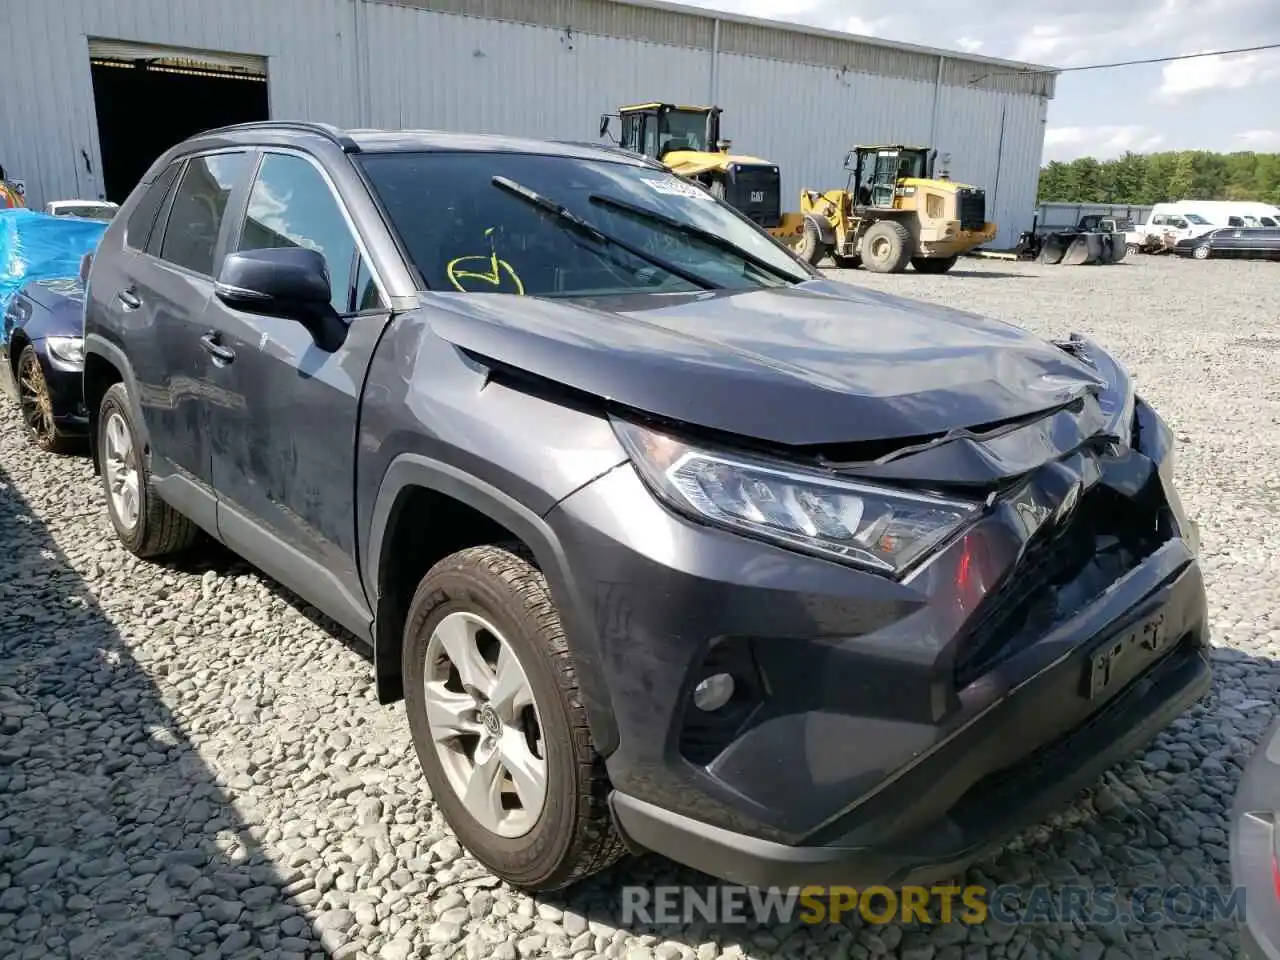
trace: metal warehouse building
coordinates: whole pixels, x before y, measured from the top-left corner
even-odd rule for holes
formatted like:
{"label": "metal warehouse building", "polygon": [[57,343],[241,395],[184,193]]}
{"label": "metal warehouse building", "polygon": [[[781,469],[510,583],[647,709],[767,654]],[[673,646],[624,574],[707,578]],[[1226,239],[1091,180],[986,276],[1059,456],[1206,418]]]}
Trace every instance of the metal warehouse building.
{"label": "metal warehouse building", "polygon": [[1000,225],[999,246],[1011,246],[1033,215],[1047,108],[1057,74],[1052,69],[729,15],[652,0],[80,0],[6,0],[0,43],[0,166],[26,186],[30,206],[65,197],[122,199],[156,153],[194,131],[229,122],[264,118],[321,120],[348,127],[420,127],[596,141],[600,115],[629,102],[716,103],[724,109],[723,129],[735,150],[768,158],[782,167],[784,206],[795,210],[800,189],[844,186],[844,155],[855,142],[926,143],[951,156],[952,178],[987,188],[989,217]]}

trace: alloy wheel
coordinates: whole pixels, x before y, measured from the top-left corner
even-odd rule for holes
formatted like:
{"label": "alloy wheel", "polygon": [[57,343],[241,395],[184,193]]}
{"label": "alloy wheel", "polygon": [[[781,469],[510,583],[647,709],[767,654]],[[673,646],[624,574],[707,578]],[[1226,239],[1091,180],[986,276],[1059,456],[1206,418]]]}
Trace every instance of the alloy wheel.
{"label": "alloy wheel", "polygon": [[41,445],[50,445],[56,440],[56,431],[52,403],[41,365],[36,354],[29,349],[23,353],[19,368],[19,392],[21,413],[28,428]]}
{"label": "alloy wheel", "polygon": [[136,449],[127,423],[119,412],[112,410],[107,421],[105,432],[104,468],[113,510],[122,525],[131,530],[136,526],[139,515],[139,476]]}
{"label": "alloy wheel", "polygon": [[432,740],[451,788],[481,826],[499,836],[513,839],[529,832],[539,819],[547,794],[547,770],[541,723],[530,681],[512,646],[491,623],[471,612],[460,611],[448,614],[436,626],[428,642],[425,666],[425,707]]}

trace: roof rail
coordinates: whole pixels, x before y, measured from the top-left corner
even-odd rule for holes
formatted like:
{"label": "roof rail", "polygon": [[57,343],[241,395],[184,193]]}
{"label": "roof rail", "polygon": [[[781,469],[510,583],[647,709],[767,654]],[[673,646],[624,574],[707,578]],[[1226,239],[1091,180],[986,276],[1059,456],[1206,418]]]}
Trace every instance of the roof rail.
{"label": "roof rail", "polygon": [[247,122],[229,125],[205,131],[203,135],[259,130],[284,129],[310,133],[324,137],[337,145],[346,153],[360,153],[360,147],[352,138],[334,125],[319,122],[266,120]]}

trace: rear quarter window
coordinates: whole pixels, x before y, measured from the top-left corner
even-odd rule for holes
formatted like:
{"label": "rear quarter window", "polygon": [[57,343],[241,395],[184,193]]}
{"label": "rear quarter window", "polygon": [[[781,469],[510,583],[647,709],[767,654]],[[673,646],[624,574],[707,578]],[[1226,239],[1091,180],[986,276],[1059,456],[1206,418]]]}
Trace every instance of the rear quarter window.
{"label": "rear quarter window", "polygon": [[176,179],[181,162],[176,161],[165,168],[150,185],[130,214],[126,225],[124,241],[127,246],[136,250],[145,250],[147,246],[159,212],[170,189]]}

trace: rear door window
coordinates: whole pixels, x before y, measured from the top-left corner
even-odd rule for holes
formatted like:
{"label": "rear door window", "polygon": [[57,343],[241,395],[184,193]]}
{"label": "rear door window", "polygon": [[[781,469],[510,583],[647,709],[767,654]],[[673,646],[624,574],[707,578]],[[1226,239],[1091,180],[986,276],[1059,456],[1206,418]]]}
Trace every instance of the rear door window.
{"label": "rear door window", "polygon": [[201,156],[190,159],[174,197],[160,250],[160,258],[206,276],[212,276],[222,222],[231,192],[247,171],[250,155],[244,151]]}

